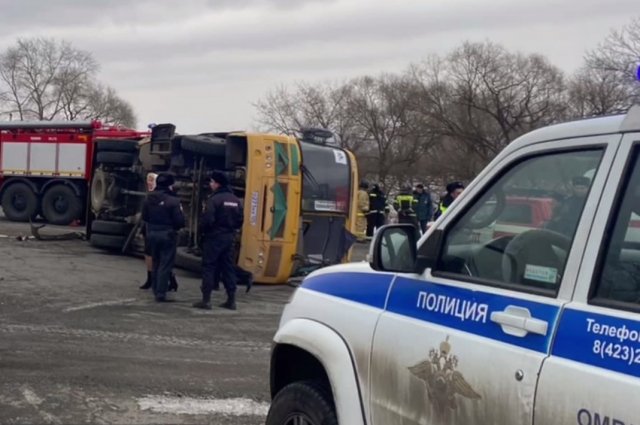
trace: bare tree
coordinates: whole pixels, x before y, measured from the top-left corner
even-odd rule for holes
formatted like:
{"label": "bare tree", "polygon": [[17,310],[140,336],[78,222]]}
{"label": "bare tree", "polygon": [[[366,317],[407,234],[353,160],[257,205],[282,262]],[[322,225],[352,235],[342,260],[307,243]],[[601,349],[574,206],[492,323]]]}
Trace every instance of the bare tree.
{"label": "bare tree", "polygon": [[564,100],[565,87],[563,73],[540,55],[525,55],[507,52],[502,46],[487,42],[483,43],[465,43],[446,58],[433,57],[422,64],[411,68],[410,75],[414,78],[416,94],[414,98],[416,110],[421,111],[441,138],[441,148],[450,153],[460,152],[459,157],[454,161],[455,166],[474,165],[468,172],[474,174],[510,142],[520,135],[533,129],[553,122],[563,115],[566,107]]}
{"label": "bare tree", "polygon": [[622,113],[628,109],[630,105],[630,95],[629,86],[625,83],[616,75],[607,70],[585,66],[572,76],[568,84],[568,93],[569,116],[573,118],[583,118],[618,113]]}
{"label": "bare tree", "polygon": [[362,140],[358,154],[361,165],[362,175],[377,179],[386,185],[390,180],[403,181],[411,180],[410,176],[415,173],[414,167],[426,149],[430,140],[423,131],[424,127],[416,120],[417,116],[412,112],[409,85],[403,77],[384,75],[377,78],[365,77],[354,80],[349,83],[350,93],[346,112],[356,126],[358,137]]}
{"label": "bare tree", "polygon": [[342,146],[357,151],[359,147],[359,140],[353,132],[353,125],[345,111],[350,93],[350,87],[346,85],[321,84],[313,85],[305,83],[300,83],[292,90],[280,87],[267,94],[265,98],[253,104],[257,111],[259,124],[268,131],[276,131],[287,134],[300,135],[304,128],[313,127],[322,127],[332,131]]}
{"label": "bare tree", "polygon": [[9,99],[14,111],[19,114],[20,119],[31,118],[46,120],[52,119],[62,112],[64,108],[64,93],[69,92],[70,88],[76,86],[80,80],[85,80],[93,76],[97,70],[97,64],[89,53],[72,48],[70,44],[49,39],[36,38],[34,39],[19,39],[16,46],[10,48],[2,55],[0,76],[9,89]]}
{"label": "bare tree", "polygon": [[16,44],[0,54],[0,107],[7,114],[20,120],[32,119],[49,120],[62,117],[70,120],[77,119],[100,118],[106,123],[135,126],[135,117],[132,106],[118,97],[113,89],[105,87],[96,81],[98,65],[91,53],[76,49],[67,42],[41,38],[18,39]]}
{"label": "bare tree", "polygon": [[131,128],[135,128],[137,121],[133,108],[130,104],[118,96],[113,88],[100,85],[95,85],[88,92],[86,103],[87,107],[83,112],[81,116],[85,119],[100,119],[104,124],[111,125],[119,125]]}
{"label": "bare tree", "polygon": [[640,86],[636,78],[637,69],[640,59],[640,17],[631,20],[633,21],[621,30],[613,30],[605,40],[595,49],[589,52],[586,58],[587,66],[595,76],[594,83],[601,82],[601,90],[607,92],[608,96],[615,95],[616,100],[606,102],[615,106],[610,110],[606,110],[602,113],[623,111],[635,103],[640,103]]}

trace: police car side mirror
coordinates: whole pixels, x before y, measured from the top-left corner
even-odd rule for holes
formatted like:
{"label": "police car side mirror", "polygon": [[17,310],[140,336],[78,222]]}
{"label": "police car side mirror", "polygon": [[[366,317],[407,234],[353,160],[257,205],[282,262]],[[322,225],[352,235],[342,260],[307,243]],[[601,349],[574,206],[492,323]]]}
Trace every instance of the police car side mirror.
{"label": "police car side mirror", "polygon": [[417,246],[418,232],[414,225],[407,224],[393,224],[382,226],[376,233],[371,244],[369,254],[370,264],[373,269],[379,271],[406,273],[411,273],[416,272]]}
{"label": "police car side mirror", "polygon": [[444,235],[443,229],[435,229],[430,234],[423,244],[419,247],[416,262],[416,272],[421,273],[428,268],[434,268],[436,265],[441,251]]}

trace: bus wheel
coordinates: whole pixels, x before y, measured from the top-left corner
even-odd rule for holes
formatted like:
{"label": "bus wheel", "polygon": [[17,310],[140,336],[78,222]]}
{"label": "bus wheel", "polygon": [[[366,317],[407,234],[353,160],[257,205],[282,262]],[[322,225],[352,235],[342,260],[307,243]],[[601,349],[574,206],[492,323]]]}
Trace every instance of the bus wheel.
{"label": "bus wheel", "polygon": [[136,152],[138,149],[138,142],[133,140],[119,139],[103,139],[97,141],[97,151],[100,152],[104,151],[121,152]]}
{"label": "bus wheel", "polygon": [[98,213],[102,208],[106,199],[108,186],[107,178],[107,174],[100,168],[95,170],[90,189],[90,198],[91,206],[94,212]]}
{"label": "bus wheel", "polygon": [[119,166],[128,167],[132,166],[136,159],[135,153],[124,152],[108,151],[97,152],[96,159],[96,163],[103,164],[113,166]]}
{"label": "bus wheel", "polygon": [[90,238],[90,244],[95,247],[107,250],[118,251],[122,250],[127,238],[126,236],[101,234],[93,233]]}
{"label": "bus wheel", "polygon": [[200,136],[183,136],[181,142],[181,149],[198,154],[216,156],[225,156],[226,145],[223,139]]}
{"label": "bus wheel", "polygon": [[5,217],[10,220],[17,221],[26,222],[36,217],[38,209],[38,198],[30,186],[24,183],[14,183],[5,189],[3,194],[1,203]]}
{"label": "bus wheel", "polygon": [[99,220],[94,220],[91,225],[91,233],[113,235],[128,236],[133,226],[131,224],[122,222]]}
{"label": "bus wheel", "polygon": [[42,213],[44,217],[49,223],[59,225],[67,225],[79,218],[80,213],[82,209],[82,205],[81,201],[76,195],[74,191],[71,187],[64,185],[55,185],[48,188],[42,199]]}

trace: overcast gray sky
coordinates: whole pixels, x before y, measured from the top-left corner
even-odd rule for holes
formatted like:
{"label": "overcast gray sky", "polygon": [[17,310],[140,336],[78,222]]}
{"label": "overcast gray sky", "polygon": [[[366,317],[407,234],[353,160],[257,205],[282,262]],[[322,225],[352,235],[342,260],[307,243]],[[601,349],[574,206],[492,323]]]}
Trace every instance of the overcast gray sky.
{"label": "overcast gray sky", "polygon": [[68,40],[78,48],[91,51],[101,65],[100,79],[113,87],[135,107],[141,129],[151,122],[174,122],[182,133],[215,130],[250,129],[256,127],[253,103],[275,87],[302,81],[341,81],[359,75],[401,71],[432,53],[444,54],[465,40],[477,41],[492,40],[514,50],[542,53],[568,73],[581,66],[585,50],[595,46],[613,29],[626,25],[637,12],[637,0],[56,0],[0,0],[2,15],[0,27],[0,49],[13,44],[17,37],[44,36]]}

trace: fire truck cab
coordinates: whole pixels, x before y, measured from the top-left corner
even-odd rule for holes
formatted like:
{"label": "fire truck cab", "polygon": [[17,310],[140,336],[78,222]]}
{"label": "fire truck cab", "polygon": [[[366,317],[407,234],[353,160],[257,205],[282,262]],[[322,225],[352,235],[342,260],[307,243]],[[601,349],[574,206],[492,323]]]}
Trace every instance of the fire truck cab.
{"label": "fire truck cab", "polygon": [[40,216],[52,224],[66,225],[85,217],[87,203],[88,185],[91,180],[95,163],[114,162],[128,166],[134,161],[134,155],[126,152],[135,152],[139,141],[146,135],[127,128],[105,126],[95,121],[37,121],[33,122],[21,121],[0,123],[0,203],[6,218],[13,221],[30,221]]}

